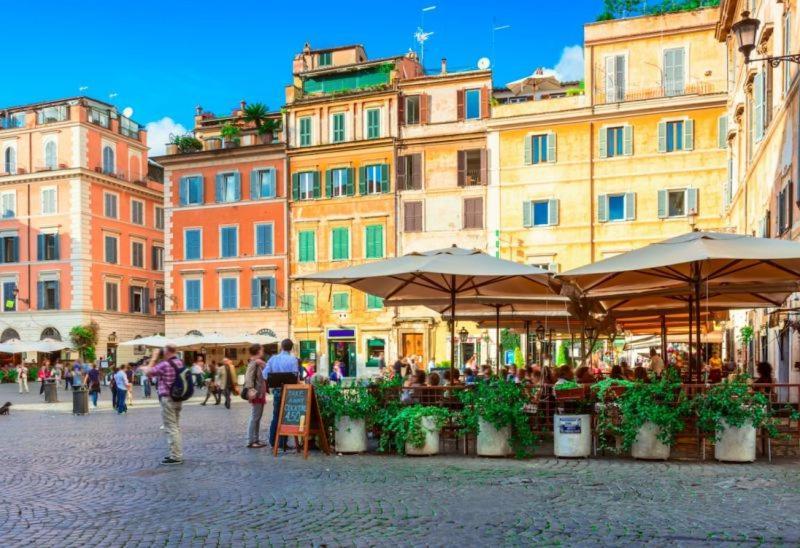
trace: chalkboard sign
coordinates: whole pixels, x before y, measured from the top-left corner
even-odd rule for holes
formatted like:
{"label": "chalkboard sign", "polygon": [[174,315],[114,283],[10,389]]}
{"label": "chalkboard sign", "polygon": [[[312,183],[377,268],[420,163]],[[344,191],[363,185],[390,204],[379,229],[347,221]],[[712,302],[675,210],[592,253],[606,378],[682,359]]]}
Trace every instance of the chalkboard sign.
{"label": "chalkboard sign", "polygon": [[314,391],[312,385],[298,384],[288,384],[283,386],[282,390],[276,439],[273,440],[274,456],[278,454],[279,441],[281,437],[293,436],[296,440],[303,439],[304,453],[304,458],[308,457],[309,439],[316,435],[320,447],[326,454],[330,454],[330,448],[328,444],[325,428],[323,423]]}

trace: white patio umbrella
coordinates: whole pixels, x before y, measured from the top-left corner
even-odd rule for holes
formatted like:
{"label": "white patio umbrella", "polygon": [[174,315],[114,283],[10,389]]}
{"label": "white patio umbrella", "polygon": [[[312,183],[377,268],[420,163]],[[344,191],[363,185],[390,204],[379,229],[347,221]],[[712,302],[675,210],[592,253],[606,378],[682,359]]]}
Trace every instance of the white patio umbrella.
{"label": "white patio umbrella", "polygon": [[152,336],[142,337],[122,342],[119,346],[139,346],[156,347],[160,348],[165,346],[168,344],[174,344],[175,339],[168,338],[162,335],[150,335]]}
{"label": "white patio umbrella", "polygon": [[15,354],[29,352],[41,352],[43,353],[54,352],[72,347],[69,343],[47,339],[39,341],[24,341],[17,339],[12,339],[4,343],[0,343],[0,353]]}

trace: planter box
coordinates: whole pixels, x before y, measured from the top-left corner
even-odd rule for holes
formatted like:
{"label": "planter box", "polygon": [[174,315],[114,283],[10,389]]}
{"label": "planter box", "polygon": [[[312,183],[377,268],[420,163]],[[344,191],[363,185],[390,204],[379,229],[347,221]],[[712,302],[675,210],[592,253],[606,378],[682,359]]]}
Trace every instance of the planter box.
{"label": "planter box", "polygon": [[631,448],[631,454],[633,458],[648,460],[667,460],[670,455],[670,446],[662,442],[656,437],[661,429],[651,422],[646,422],[638,431],[636,439]]}
{"label": "planter box", "polygon": [[215,138],[209,138],[211,139],[206,139],[204,142],[204,146],[206,150],[217,150],[221,148],[221,142],[219,139]]}
{"label": "planter box", "polygon": [[175,144],[167,144],[165,148],[165,153],[168,155],[174,155],[178,154],[179,150],[177,145]]}
{"label": "planter box", "polygon": [[347,416],[343,416],[335,421],[335,448],[337,452],[344,453],[360,453],[367,451],[367,436],[364,419],[352,419]]}
{"label": "planter box", "polygon": [[433,417],[421,417],[421,424],[422,428],[425,432],[425,442],[422,447],[416,447],[408,442],[405,445],[405,451],[407,455],[417,456],[434,455],[439,454],[440,438],[440,432]]}
{"label": "planter box", "polygon": [[556,414],[554,417],[554,452],[556,457],[588,457],[591,453],[591,416],[588,414],[572,415]]}
{"label": "planter box", "polygon": [[479,456],[504,457],[511,455],[512,451],[509,441],[510,435],[510,427],[506,426],[498,430],[492,425],[479,417],[479,429],[476,444],[476,451]]}
{"label": "planter box", "polygon": [[559,390],[555,388],[553,390],[556,400],[561,401],[572,401],[584,399],[586,398],[586,387],[581,387],[577,388]]}
{"label": "planter box", "polygon": [[725,426],[718,435],[714,450],[716,460],[727,462],[752,462],[756,460],[756,430],[751,424],[747,423],[741,427],[731,427]]}

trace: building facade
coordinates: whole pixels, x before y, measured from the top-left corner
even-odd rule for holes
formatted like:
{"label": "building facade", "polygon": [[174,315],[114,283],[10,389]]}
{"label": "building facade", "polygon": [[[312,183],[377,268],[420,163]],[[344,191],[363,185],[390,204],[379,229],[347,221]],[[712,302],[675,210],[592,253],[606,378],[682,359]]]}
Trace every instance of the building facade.
{"label": "building facade", "polygon": [[162,182],[149,177],[146,132],[112,105],[83,97],[5,108],[0,113],[0,149],[3,163],[0,172],[0,200],[3,206],[0,221],[0,280],[2,284],[2,340],[17,338],[24,340],[55,339],[68,341],[71,328],[94,321],[99,325],[98,355],[122,362],[134,359],[144,350],[117,346],[117,342],[163,332],[163,277],[164,219]]}

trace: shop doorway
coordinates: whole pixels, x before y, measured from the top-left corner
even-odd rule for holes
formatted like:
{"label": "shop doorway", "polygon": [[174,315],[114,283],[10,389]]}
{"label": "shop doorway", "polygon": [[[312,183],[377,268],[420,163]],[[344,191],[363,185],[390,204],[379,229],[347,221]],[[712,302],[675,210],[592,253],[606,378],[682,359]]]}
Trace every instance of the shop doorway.
{"label": "shop doorway", "polygon": [[423,334],[419,333],[403,333],[401,339],[401,354],[406,357],[413,355],[416,356],[423,356]]}
{"label": "shop doorway", "polygon": [[329,340],[329,360],[331,371],[333,370],[333,366],[336,361],[342,362],[342,374],[346,377],[353,377],[357,375],[356,354],[356,347],[355,340],[341,339],[343,340]]}

